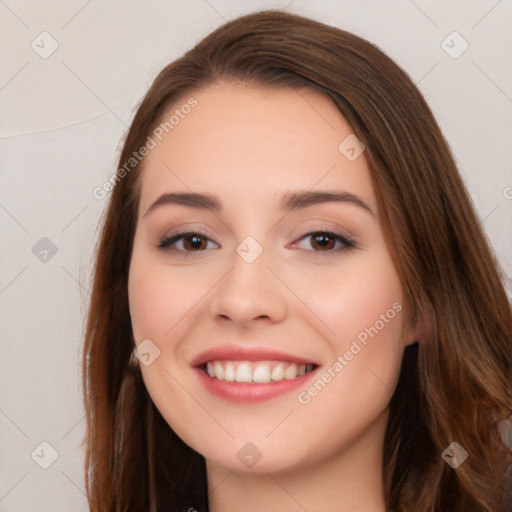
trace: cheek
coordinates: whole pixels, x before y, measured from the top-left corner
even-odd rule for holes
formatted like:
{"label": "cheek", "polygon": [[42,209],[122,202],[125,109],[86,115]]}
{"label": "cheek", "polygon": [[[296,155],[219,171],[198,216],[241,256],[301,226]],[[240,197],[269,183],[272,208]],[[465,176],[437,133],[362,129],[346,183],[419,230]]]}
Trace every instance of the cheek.
{"label": "cheek", "polygon": [[136,343],[146,338],[154,340],[156,344],[161,344],[163,340],[172,340],[172,332],[186,317],[192,306],[199,301],[201,294],[201,286],[193,272],[183,268],[178,271],[173,272],[171,268],[144,262],[144,258],[136,256],[132,259],[128,287],[130,311],[133,330]]}
{"label": "cheek", "polygon": [[161,338],[164,332],[171,327],[171,315],[174,309],[177,297],[172,296],[172,288],[165,286],[163,281],[158,279],[158,273],[153,270],[144,270],[136,265],[132,265],[129,282],[129,297],[130,311],[135,341],[137,343],[146,338],[156,341]]}
{"label": "cheek", "polygon": [[200,306],[200,298],[205,292],[194,278],[192,267],[179,269],[156,264],[144,255],[134,252],[130,268],[128,288],[130,312],[133,332],[136,344],[148,339],[157,346],[160,352],[153,362],[146,366],[141,363],[140,368],[146,388],[152,400],[172,428],[183,438],[187,438],[187,411],[190,407],[190,397],[183,390],[179,383],[183,381],[183,366],[178,348],[184,335],[193,328],[194,311]]}
{"label": "cheek", "polygon": [[[294,287],[298,296],[306,298],[307,306],[316,318],[314,323],[319,326],[318,330],[335,350],[339,354],[347,350],[353,340],[358,339],[363,347],[366,340],[368,348],[372,339],[387,339],[386,344],[401,345],[402,319],[402,291],[399,278],[383,246],[381,250],[365,254],[357,254],[347,259],[335,269],[327,265],[319,272],[317,268],[314,275],[303,274],[294,278]],[[383,341],[376,349],[385,345]]]}
{"label": "cheek", "polygon": [[343,416],[348,411],[358,411],[359,418],[351,426],[369,421],[385,409],[394,390],[398,379],[404,348],[402,336],[404,318],[403,317],[402,292],[399,278],[390,259],[383,252],[353,260],[350,271],[330,272],[316,282],[326,284],[314,287],[309,279],[302,280],[303,289],[298,293],[309,298],[308,305],[321,321],[323,337],[331,348],[331,359],[319,377],[322,381],[307,389],[299,402],[316,411],[328,409]]}

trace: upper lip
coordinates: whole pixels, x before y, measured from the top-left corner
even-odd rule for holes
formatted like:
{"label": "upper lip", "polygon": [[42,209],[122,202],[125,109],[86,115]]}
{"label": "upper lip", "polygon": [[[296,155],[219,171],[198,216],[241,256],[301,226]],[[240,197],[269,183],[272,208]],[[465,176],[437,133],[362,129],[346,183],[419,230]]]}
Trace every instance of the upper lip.
{"label": "upper lip", "polygon": [[191,365],[195,367],[203,365],[210,361],[219,360],[242,361],[265,361],[270,360],[290,362],[298,364],[311,364],[318,365],[314,361],[264,347],[253,347],[229,345],[210,349],[200,354],[192,360]]}

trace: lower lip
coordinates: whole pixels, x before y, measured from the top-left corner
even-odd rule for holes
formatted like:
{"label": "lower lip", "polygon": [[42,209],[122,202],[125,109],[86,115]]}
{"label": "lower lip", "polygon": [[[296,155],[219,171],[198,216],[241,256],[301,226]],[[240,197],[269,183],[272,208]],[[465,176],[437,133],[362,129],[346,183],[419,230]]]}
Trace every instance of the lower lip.
{"label": "lower lip", "polygon": [[294,379],[267,383],[243,383],[226,381],[213,378],[207,374],[200,368],[195,368],[199,379],[203,386],[212,394],[221,398],[235,402],[247,403],[262,402],[290,392],[295,389],[306,384],[311,378],[319,367],[301,376]]}

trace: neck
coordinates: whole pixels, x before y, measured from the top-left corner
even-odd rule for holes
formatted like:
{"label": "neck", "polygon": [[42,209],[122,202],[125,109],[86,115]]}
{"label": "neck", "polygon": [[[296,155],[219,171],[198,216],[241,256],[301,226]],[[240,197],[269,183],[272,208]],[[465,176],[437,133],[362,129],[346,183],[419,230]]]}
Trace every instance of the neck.
{"label": "neck", "polygon": [[210,512],[268,512],[268,510],[278,510],[282,512],[296,512],[306,510],[335,510],[339,512],[385,512],[382,466],[382,457],[383,443],[388,414],[387,409],[363,434],[350,444],[332,452],[330,456],[315,463],[276,472],[236,472],[207,460],[207,472]]}

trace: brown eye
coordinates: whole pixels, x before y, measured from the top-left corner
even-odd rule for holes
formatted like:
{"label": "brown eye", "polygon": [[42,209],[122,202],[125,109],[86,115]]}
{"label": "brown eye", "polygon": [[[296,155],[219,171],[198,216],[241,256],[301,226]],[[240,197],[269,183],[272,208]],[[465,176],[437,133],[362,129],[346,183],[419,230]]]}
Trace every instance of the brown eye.
{"label": "brown eye", "polygon": [[162,249],[174,250],[182,252],[202,252],[206,250],[209,242],[215,243],[202,233],[190,232],[171,234],[159,243],[158,247]]}
{"label": "brown eye", "polygon": [[334,238],[329,235],[323,234],[316,234],[312,236],[312,241],[311,245],[315,248],[319,248],[319,250],[329,250],[333,248],[336,242]]}
{"label": "brown eye", "polygon": [[[357,247],[356,246],[355,242],[348,236],[337,233],[326,231],[318,231],[307,234],[299,240],[311,239],[308,245],[314,250],[311,252],[316,252],[335,253],[341,250],[345,250]],[[337,243],[339,247],[335,247]]]}
{"label": "brown eye", "polygon": [[201,250],[205,248],[206,244],[205,239],[199,236],[195,235],[193,235],[187,236],[189,235],[183,237],[184,243],[184,248],[187,250]]}

